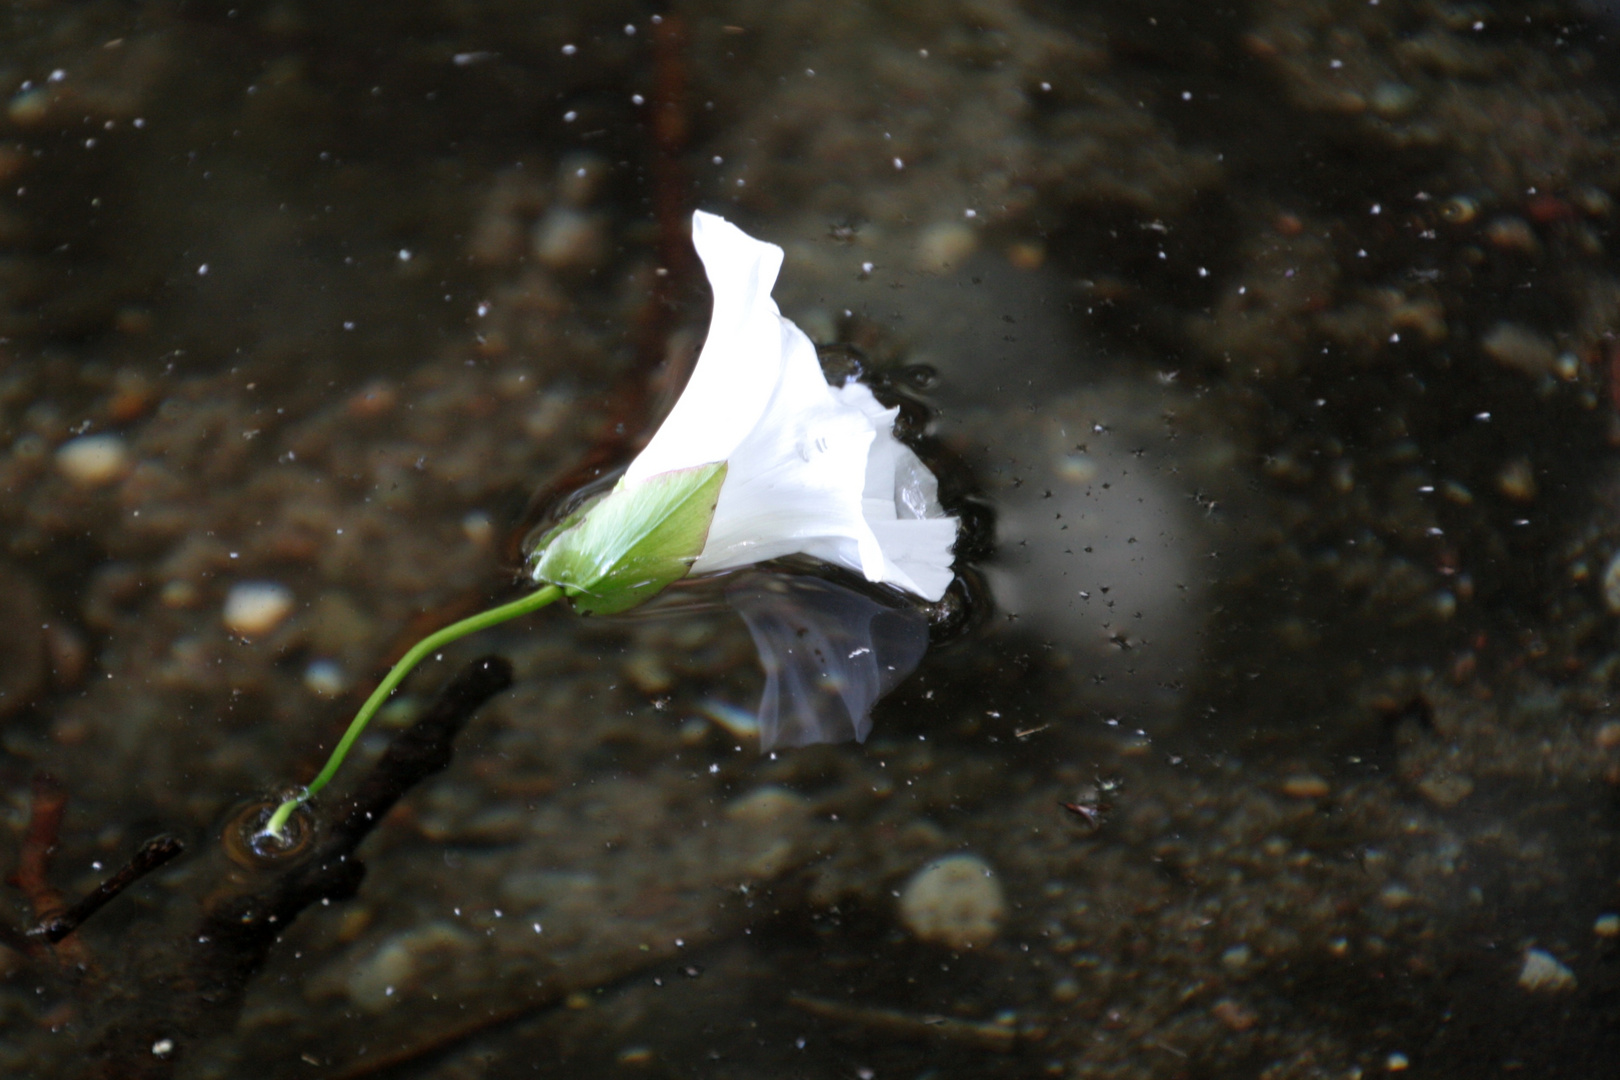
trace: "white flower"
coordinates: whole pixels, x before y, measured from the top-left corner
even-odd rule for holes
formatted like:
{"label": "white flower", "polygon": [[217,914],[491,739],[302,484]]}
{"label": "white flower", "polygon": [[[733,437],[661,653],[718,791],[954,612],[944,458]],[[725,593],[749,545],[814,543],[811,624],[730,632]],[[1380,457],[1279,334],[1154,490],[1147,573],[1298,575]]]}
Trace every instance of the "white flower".
{"label": "white flower", "polygon": [[693,575],[721,571],[800,553],[862,573],[868,581],[890,584],[929,601],[940,600],[950,583],[958,520],[943,513],[937,498],[937,482],[918,457],[892,435],[897,409],[883,409],[866,386],[853,382],[837,389],[826,382],[813,344],[797,326],[782,316],[770,294],[784,259],[781,247],[752,238],[721,217],[697,211],[692,236],[715,296],[709,332],[690,380],[666,421],[624,475],[629,487],[666,472],[722,462],[728,466],[706,540],[690,571]]}

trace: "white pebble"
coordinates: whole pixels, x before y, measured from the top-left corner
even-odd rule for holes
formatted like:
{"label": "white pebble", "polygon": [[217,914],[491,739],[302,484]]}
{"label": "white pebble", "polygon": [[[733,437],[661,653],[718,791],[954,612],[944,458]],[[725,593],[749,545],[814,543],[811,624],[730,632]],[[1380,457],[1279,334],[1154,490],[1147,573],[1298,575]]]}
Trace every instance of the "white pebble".
{"label": "white pebble", "polygon": [[120,478],[127,472],[129,465],[129,454],[124,440],[116,434],[98,434],[78,437],[63,444],[56,452],[56,466],[72,482],[87,487],[104,485]]}
{"label": "white pebble", "polygon": [[318,658],[310,662],[306,668],[303,681],[306,689],[321,697],[335,697],[343,693],[348,687],[348,679],[341,665],[333,659]]}
{"label": "white pebble", "polygon": [[929,226],[920,236],[915,254],[915,262],[918,269],[932,273],[942,273],[959,268],[973,253],[977,245],[977,238],[971,227],[955,222],[945,222]]}
{"label": "white pebble", "polygon": [[532,241],[535,255],[545,265],[556,270],[590,269],[603,257],[605,242],[595,218],[567,206],[555,206],[534,227]]}
{"label": "white pebble", "polygon": [[1606,605],[1612,613],[1620,614],[1620,552],[1611,558],[1602,574],[1601,585]]}
{"label": "white pebble", "polygon": [[932,862],[912,876],[903,889],[900,899],[900,916],[907,930],[921,940],[937,942],[958,950],[985,946],[994,940],[1005,917],[1006,903],[1002,887],[987,862],[973,854],[957,854]]}
{"label": "white pebble", "polygon": [[1573,990],[1577,982],[1575,974],[1548,952],[1538,949],[1531,949],[1526,951],[1522,968],[1518,977],[1518,985],[1527,991],[1545,993],[1558,993]]}
{"label": "white pebble", "polygon": [[261,635],[272,630],[291,613],[295,601],[291,591],[279,583],[259,581],[238,583],[232,586],[226,598],[223,617],[226,627],[234,633],[245,636]]}

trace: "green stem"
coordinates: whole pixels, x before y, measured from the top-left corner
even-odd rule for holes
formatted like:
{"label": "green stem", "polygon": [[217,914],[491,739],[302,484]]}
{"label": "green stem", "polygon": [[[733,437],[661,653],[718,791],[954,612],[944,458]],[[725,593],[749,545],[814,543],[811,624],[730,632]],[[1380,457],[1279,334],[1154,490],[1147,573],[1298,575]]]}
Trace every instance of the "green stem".
{"label": "green stem", "polygon": [[435,632],[413,646],[393,667],[363,704],[332,752],[323,768],[300,794],[281,803],[264,826],[264,833],[279,838],[288,819],[297,807],[324,788],[341,766],[348,753],[375,714],[407,675],[429,654],[468,635],[548,606],[564,594],[556,585],[548,585],[533,593],[454,623]]}

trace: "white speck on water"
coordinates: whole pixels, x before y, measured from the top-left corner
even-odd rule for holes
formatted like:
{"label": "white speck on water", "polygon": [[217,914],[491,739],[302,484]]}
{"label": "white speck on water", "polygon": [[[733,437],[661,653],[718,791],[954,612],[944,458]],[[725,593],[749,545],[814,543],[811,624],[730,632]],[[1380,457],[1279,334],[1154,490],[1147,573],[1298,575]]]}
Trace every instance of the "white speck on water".
{"label": "white speck on water", "polygon": [[175,1047],[174,1040],[167,1038],[163,1038],[156,1041],[152,1044],[151,1051],[154,1056],[161,1058],[167,1057],[173,1053]]}
{"label": "white speck on water", "polygon": [[578,117],[578,113],[574,110],[570,110],[564,114],[563,119],[564,123],[573,123]]}
{"label": "white speck on water", "polygon": [[561,47],[562,54],[566,56],[574,56],[577,52],[577,46],[573,44],[566,44]]}
{"label": "white speck on water", "polygon": [[893,167],[897,170],[901,170],[905,168],[903,160],[899,156],[892,159]]}
{"label": "white speck on water", "polygon": [[397,256],[400,262],[410,262],[413,256],[410,250],[402,248],[398,251]]}
{"label": "white speck on water", "polygon": [[197,274],[200,276],[206,276],[209,272],[210,268],[208,263],[203,263],[198,266]]}

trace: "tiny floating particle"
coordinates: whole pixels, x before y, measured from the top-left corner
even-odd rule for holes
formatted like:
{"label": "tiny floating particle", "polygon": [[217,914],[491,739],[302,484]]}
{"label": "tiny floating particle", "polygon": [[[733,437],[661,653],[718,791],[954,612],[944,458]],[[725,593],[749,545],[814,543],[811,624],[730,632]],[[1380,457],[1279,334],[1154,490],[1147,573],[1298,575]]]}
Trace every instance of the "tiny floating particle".
{"label": "tiny floating particle", "polygon": [[1594,922],[1593,931],[1597,936],[1605,938],[1614,938],[1620,935],[1620,914],[1606,913],[1599,916]]}
{"label": "tiny floating particle", "polygon": [[1575,974],[1547,951],[1539,949],[1528,949],[1525,954],[1523,964],[1517,980],[1519,986],[1527,991],[1541,993],[1560,993],[1573,990],[1577,983]]}
{"label": "tiny floating particle", "polygon": [[116,434],[97,434],[77,437],[63,444],[56,452],[56,466],[71,482],[86,487],[101,486],[120,479],[129,468],[129,454],[124,440]]}
{"label": "tiny floating particle", "polygon": [[256,581],[239,583],[231,587],[225,601],[223,619],[228,630],[243,636],[262,635],[274,629],[292,612],[295,597],[287,587],[275,582]]}
{"label": "tiny floating particle", "polygon": [[899,907],[901,919],[907,930],[920,940],[936,942],[957,949],[970,949],[987,945],[996,938],[1006,913],[1006,900],[1001,886],[989,864],[974,854],[956,854],[934,861],[913,875],[902,890]]}

